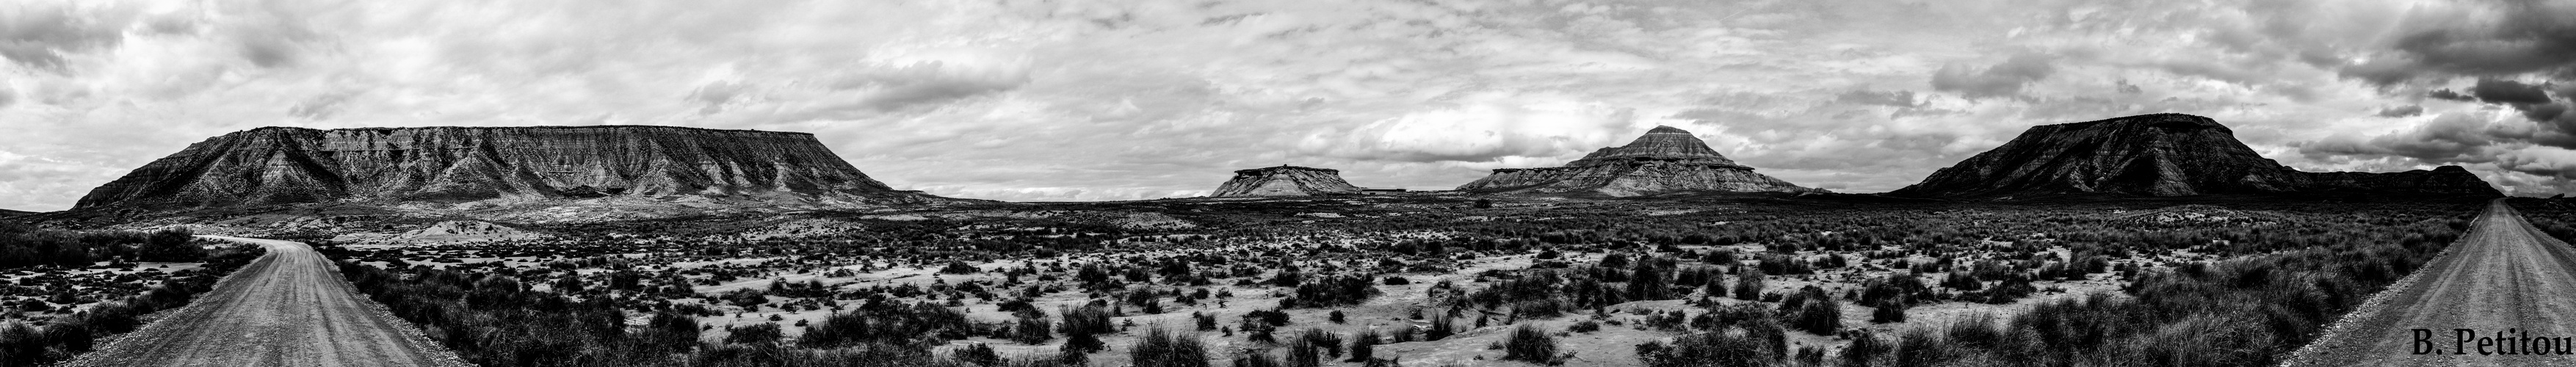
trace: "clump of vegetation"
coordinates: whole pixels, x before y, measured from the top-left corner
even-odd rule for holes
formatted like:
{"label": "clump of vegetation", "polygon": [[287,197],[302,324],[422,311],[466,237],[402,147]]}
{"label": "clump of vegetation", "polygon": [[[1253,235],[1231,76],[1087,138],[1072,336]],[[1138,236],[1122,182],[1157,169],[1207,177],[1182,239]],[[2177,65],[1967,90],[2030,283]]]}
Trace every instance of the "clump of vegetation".
{"label": "clump of vegetation", "polygon": [[1678,294],[1670,286],[1671,268],[1668,259],[1638,263],[1635,270],[1620,270],[1595,266],[1583,266],[1558,269],[1535,269],[1520,271],[1508,278],[1462,296],[1450,298],[1450,307],[1457,308],[1499,309],[1508,308],[1514,316],[1539,318],[1553,317],[1585,309],[1592,309],[1629,301],[1678,298]]}
{"label": "clump of vegetation", "polygon": [[1374,347],[1382,343],[1382,338],[1375,331],[1358,331],[1353,334],[1349,353],[1350,357],[1347,361],[1352,362],[1369,362],[1374,360]]}
{"label": "clump of vegetation", "polygon": [[[211,291],[220,279],[265,254],[264,247],[240,244],[199,242],[184,230],[156,231],[67,231],[34,229],[13,223],[0,223],[0,267],[73,265],[87,268],[92,255],[99,258],[146,257],[159,261],[203,261],[205,265],[195,270],[172,273],[154,285],[138,289],[91,285],[100,297],[117,292],[134,292],[99,303],[82,312],[72,313],[67,306],[86,301],[69,293],[54,293],[50,300],[26,303],[48,307],[44,310],[21,307],[28,311],[51,311],[51,304],[64,304],[63,315],[45,322],[8,321],[0,325],[0,366],[10,367],[51,365],[94,350],[100,338],[131,332],[143,326],[142,315],[187,306],[195,295]],[[68,290],[72,285],[63,283],[58,289]],[[212,251],[202,246],[222,246]],[[22,279],[18,284],[36,283]],[[43,259],[47,254],[58,257]]]}
{"label": "clump of vegetation", "polygon": [[2329,323],[2456,240],[2467,227],[2469,211],[2457,205],[2440,207],[2458,210],[2436,215],[2418,208],[2314,216],[2314,221],[2286,225],[2301,229],[2234,232],[2232,240],[2190,240],[2203,250],[2271,248],[2279,252],[2215,262],[2184,263],[2171,269],[2133,273],[2122,298],[2102,293],[2041,303],[2027,311],[2008,318],[1964,318],[1950,324],[1919,328],[1900,334],[1885,350],[1862,349],[1900,365],[1935,365],[1966,361],[2019,361],[2039,365],[2135,365],[2256,366],[2277,364],[2279,357],[2316,337],[2321,326]]}
{"label": "clump of vegetation", "polygon": [[1209,367],[1207,350],[1196,335],[1176,334],[1158,326],[1148,328],[1146,334],[1129,349],[1132,362],[1136,367]]}
{"label": "clump of vegetation", "polygon": [[1798,292],[1785,297],[1780,304],[1778,313],[1788,324],[1797,329],[1820,335],[1833,335],[1841,329],[1840,310],[1839,302],[1818,287],[1810,285],[1801,288]]}
{"label": "clump of vegetation", "polygon": [[35,266],[88,267],[99,261],[119,260],[165,262],[195,262],[204,260],[211,254],[205,247],[222,243],[193,239],[193,233],[185,229],[169,229],[149,231],[118,230],[114,231],[80,231],[41,229],[21,223],[0,221],[0,270]]}
{"label": "clump of vegetation", "polygon": [[[2437,203],[2333,204],[2252,202],[2174,209],[2167,203],[1898,203],[1867,206],[1747,203],[1727,209],[1677,213],[1639,208],[1662,204],[1646,200],[1540,202],[1463,212],[1467,197],[1389,197],[1354,200],[1153,201],[1019,206],[1006,215],[928,216],[913,220],[835,219],[863,223],[869,230],[777,239],[745,239],[741,225],[725,218],[555,225],[564,239],[497,246],[414,247],[400,250],[332,251],[344,259],[386,266],[399,279],[376,282],[472,301],[406,316],[441,336],[466,328],[453,342],[492,365],[524,365],[503,352],[549,349],[619,351],[563,353],[651,365],[648,355],[684,362],[768,361],[774,358],[840,356],[844,350],[923,351],[882,355],[881,360],[923,363],[1087,364],[1089,356],[1147,333],[1115,318],[1170,313],[1192,314],[1190,329],[1247,340],[1259,349],[1225,353],[1245,365],[1321,364],[1337,352],[1356,364],[1400,359],[1361,341],[1439,340],[1482,326],[1526,327],[1531,320],[1582,314],[1565,330],[1584,333],[1606,324],[1682,334],[1673,340],[1638,346],[1642,361],[1662,365],[1823,364],[1830,360],[1963,365],[2022,360],[2045,365],[2095,365],[2095,355],[2135,356],[2117,361],[2207,361],[2132,345],[2216,343],[2177,339],[2187,334],[2232,343],[2211,354],[2233,359],[2278,351],[2413,267],[2456,235],[2459,205]],[[656,351],[619,346],[665,326],[626,327],[624,336],[580,334],[616,313],[703,317],[742,312],[795,312],[828,309],[831,315],[776,343],[681,345]],[[1948,303],[2037,304],[2031,312],[1974,325],[1902,325],[1929,331],[1866,336],[1841,324],[1841,307],[1870,306],[1873,323],[1923,322],[1907,308]],[[1424,300],[1408,319],[1429,325],[1387,330],[1378,313],[1321,314],[1309,325],[1292,324],[1285,309],[1350,307],[1367,303],[1381,289]],[[988,357],[973,347],[935,347],[969,336],[988,336],[1021,344],[1059,343],[1052,354]],[[1149,212],[1188,221],[1196,227],[1123,227],[1067,218]],[[2026,303],[2031,296],[2106,283],[2122,286],[2123,297]],[[1849,340],[1848,352],[1828,355],[1834,346],[1788,347],[1789,330]],[[948,270],[930,282],[878,282],[866,272]],[[1531,265],[1458,274],[1465,265],[1505,256]],[[970,321],[942,313],[989,305],[1011,316]],[[764,279],[772,286],[708,295],[692,290]],[[555,300],[475,285],[507,279]],[[539,265],[460,261],[509,256],[553,258]],[[1303,325],[1342,331],[1327,344]],[[566,324],[520,313],[577,314]],[[1242,305],[1275,301],[1280,307],[1236,314]],[[786,281],[779,276],[810,272],[823,280]],[[415,263],[444,268],[450,275],[414,269]],[[1346,334],[1374,324],[1384,334]],[[489,305],[495,299],[547,306]],[[1082,299],[1038,306],[1037,300]]]}
{"label": "clump of vegetation", "polygon": [[849,312],[833,314],[810,326],[798,340],[799,345],[811,348],[828,348],[877,343],[897,345],[921,341],[962,339],[977,332],[977,327],[961,312],[929,302],[907,304],[873,303]]}
{"label": "clump of vegetation", "polygon": [[962,261],[950,261],[938,271],[945,274],[972,274],[982,271],[978,268]]}
{"label": "clump of vegetation", "polygon": [[1372,282],[1370,276],[1342,276],[1338,275],[1307,280],[1295,285],[1294,297],[1282,299],[1281,308],[1320,308],[1343,307],[1358,305],[1381,293]]}
{"label": "clump of vegetation", "polygon": [[1043,344],[1053,338],[1049,322],[1043,313],[1032,309],[1021,309],[1014,312],[1015,324],[1011,327],[1010,340],[1024,344]]}
{"label": "clump of vegetation", "polygon": [[1559,349],[1555,338],[1534,325],[1524,325],[1515,329],[1504,344],[1504,360],[1522,361],[1550,365],[1558,365],[1564,362],[1565,356],[1557,354]]}
{"label": "clump of vegetation", "polygon": [[1713,307],[1692,323],[1693,327],[1707,331],[1677,337],[1673,343],[1651,342],[1638,345],[1636,351],[1641,361],[1652,367],[1712,366],[1768,366],[1779,365],[1789,353],[1785,329],[1764,308],[1749,304]]}
{"label": "clump of vegetation", "polygon": [[776,323],[756,323],[748,326],[728,328],[728,333],[723,342],[730,344],[742,344],[765,345],[776,343],[783,337],[783,332]]}
{"label": "clump of vegetation", "polygon": [[1906,310],[1907,306],[1900,301],[1894,300],[1882,300],[1872,311],[1871,323],[1894,323],[1905,322],[1907,318]]}
{"label": "clump of vegetation", "polygon": [[[471,363],[484,366],[620,365],[635,366],[838,366],[849,365],[942,367],[971,365],[931,354],[928,341],[962,336],[974,326],[953,310],[927,303],[905,305],[881,303],[831,317],[809,330],[796,344],[803,346],[833,346],[829,349],[789,349],[766,336],[745,337],[744,343],[709,346],[698,342],[699,327],[688,314],[656,313],[643,328],[629,330],[624,324],[625,314],[606,298],[574,299],[553,293],[528,290],[511,276],[476,275],[461,271],[421,267],[395,271],[343,261],[341,271],[357,288],[388,308],[393,314],[421,326],[430,336]],[[776,325],[764,323],[735,331],[775,330]]]}
{"label": "clump of vegetation", "polygon": [[1761,299],[1765,276],[1759,268],[1749,268],[1742,271],[1738,276],[1737,283],[1733,287],[1735,299],[1750,301],[1757,301]]}

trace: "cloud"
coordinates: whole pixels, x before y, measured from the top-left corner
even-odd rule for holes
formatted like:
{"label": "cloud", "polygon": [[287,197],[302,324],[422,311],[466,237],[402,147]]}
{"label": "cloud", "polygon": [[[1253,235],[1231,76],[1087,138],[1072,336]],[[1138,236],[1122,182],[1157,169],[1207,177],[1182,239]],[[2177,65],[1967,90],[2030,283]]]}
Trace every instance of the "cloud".
{"label": "cloud", "polygon": [[848,89],[871,89],[872,93],[858,102],[857,106],[883,111],[895,110],[909,106],[950,102],[959,99],[1014,89],[1029,82],[1028,65],[1014,64],[979,66],[950,65],[940,60],[887,68],[846,80],[836,87]]}
{"label": "cloud", "polygon": [[21,5],[10,8],[0,8],[0,57],[30,68],[59,71],[65,67],[65,54],[114,47],[123,39],[116,16],[102,14],[89,14],[64,6],[59,8],[45,5]]}
{"label": "cloud", "polygon": [[2483,171],[2478,175],[2489,182],[2501,187],[2507,195],[2539,197],[2558,195],[2576,191],[2576,180],[2557,176],[2539,175],[2516,171],[2499,169],[2481,169],[2493,167],[2473,167],[2472,171]]}
{"label": "cloud", "polygon": [[2514,106],[2529,120],[2540,123],[2562,132],[2576,132],[2576,114],[2569,114],[2570,103],[2562,102],[2543,104],[2518,104]]}
{"label": "cloud", "polygon": [[2477,99],[2469,95],[2464,94],[2448,89],[2437,89],[2427,93],[2427,97],[2438,99],[2457,101],[2474,101]]}
{"label": "cloud", "polygon": [[[1557,165],[1663,124],[1689,129],[1730,157],[1792,182],[1853,192],[1889,191],[2011,138],[2030,126],[2160,112],[2194,113],[2220,119],[2258,150],[2301,168],[2397,169],[2435,161],[2463,163],[2517,190],[2552,190],[2539,171],[2556,157],[2531,152],[2558,146],[2566,129],[2529,120],[2567,121],[2565,62],[2550,63],[2563,4],[2530,2],[2387,3],[2308,0],[2233,2],[2073,0],[2041,3],[1996,1],[1700,2],[1569,4],[1494,0],[1389,1],[1218,1],[770,2],[722,6],[675,0],[569,0],[540,2],[60,2],[0,8],[0,82],[16,101],[0,110],[0,125],[30,139],[5,149],[61,171],[0,177],[0,208],[60,209],[91,187],[209,135],[273,125],[331,128],[372,126],[644,124],[811,132],[854,165],[889,184],[945,195],[1012,200],[1123,200],[1204,193],[1237,169],[1286,163],[1339,169],[1354,183],[1372,187],[1448,188],[1503,168]],[[2562,101],[2479,93],[2477,79],[2509,80]],[[2485,53],[2519,61],[2455,60],[2427,52]],[[2512,98],[2523,103],[2489,106],[2479,97]]]}
{"label": "cloud", "polygon": [[2547,103],[2551,101],[2550,97],[2543,91],[2543,85],[2524,84],[2516,81],[2485,78],[2481,78],[2469,90],[2469,94],[2484,102],[2504,104],[2524,104]]}
{"label": "cloud", "polygon": [[710,114],[721,112],[727,104],[743,93],[745,88],[743,84],[735,81],[726,80],[712,82],[700,85],[691,91],[685,99],[705,105],[698,112],[702,114]]}
{"label": "cloud", "polygon": [[2491,161],[2494,146],[2528,140],[2541,131],[2526,124],[2497,121],[2482,115],[2461,113],[2440,115],[2410,130],[2363,139],[2349,135],[2340,135],[2303,146],[2302,152],[2313,155],[2384,156],[2404,157],[2432,163],[2481,163]]}
{"label": "cloud", "polygon": [[292,43],[277,39],[261,38],[244,41],[240,46],[242,57],[259,67],[268,68],[287,66],[296,61],[296,52],[295,47]]}
{"label": "cloud", "polygon": [[[2284,47],[2305,49],[2304,53],[2325,55],[2310,63],[2334,67],[2339,75],[2384,87],[2427,82],[2438,83],[2459,77],[2495,77],[2539,74],[2561,79],[2576,76],[2576,36],[2576,22],[2566,21],[2576,14],[2576,4],[2559,1],[2531,0],[2489,1],[2409,4],[2353,4],[2333,2],[2287,2],[2300,5],[2272,7],[2313,11],[2305,14],[2286,14],[2266,20],[2267,29],[2320,29],[2311,33],[2275,35]],[[2352,16],[2321,10],[2332,6],[2367,16]],[[2332,28],[2349,27],[2342,33]]]}
{"label": "cloud", "polygon": [[298,103],[288,109],[287,115],[310,120],[327,120],[340,111],[342,104],[358,93],[354,91],[343,91],[322,94]]}
{"label": "cloud", "polygon": [[2052,58],[2042,55],[2026,53],[2014,56],[2001,63],[1976,71],[1956,64],[1944,66],[1933,74],[1931,85],[1935,90],[1957,92],[1966,97],[1975,98],[2014,96],[2019,94],[2025,85],[2047,78],[2057,70],[2052,64]]}
{"label": "cloud", "polygon": [[2456,26],[2415,29],[2398,39],[2394,47],[2416,65],[2430,70],[2463,75],[2508,75],[2533,72],[2564,73],[2576,70],[2576,22],[2570,22],[2568,16],[2576,14],[2576,5],[2561,1],[2531,0],[2493,1],[2495,17],[2485,22],[2443,24]]}
{"label": "cloud", "polygon": [[[2516,193],[2555,192],[2572,186],[2535,181],[2540,177],[2557,177],[2543,165],[2563,158],[2548,152],[2575,146],[2576,116],[2569,116],[2568,86],[2576,82],[2576,24],[2576,2],[2507,0],[2433,3],[2286,1],[2183,18],[2222,37],[2230,47],[2222,62],[2275,69],[2283,65],[2270,60],[2293,61],[2368,88],[2354,99],[2382,97],[2400,107],[2359,108],[2395,122],[2400,129],[2368,137],[2351,135],[2352,131],[2384,130],[2391,126],[2355,121],[2337,124],[2360,128],[2294,143],[2306,163],[2332,166],[2395,159],[2394,164],[2467,164]],[[2422,103],[2414,97],[2469,104]]]}
{"label": "cloud", "polygon": [[2495,164],[2510,171],[2564,179],[2576,179],[2576,150],[2571,150],[2553,147],[2529,147],[2499,154]]}
{"label": "cloud", "polygon": [[[7,149],[0,149],[0,198],[17,198],[55,196],[71,193],[71,197],[63,199],[66,203],[87,192],[91,187],[77,184],[81,181],[113,179],[111,174],[92,170],[80,164],[14,152]],[[0,209],[39,211],[57,210],[63,208],[51,205],[39,205],[25,200],[0,205]]]}
{"label": "cloud", "polygon": [[1491,100],[1450,109],[1424,111],[1378,121],[1345,130],[1322,131],[1310,134],[1298,143],[1299,152],[1316,155],[1410,162],[1536,163],[1530,159],[1566,159],[1622,139],[1644,133],[1636,127],[1635,111],[1604,104],[1567,101],[1533,105],[1516,105],[1500,102],[1520,99],[1490,94],[1479,98]]}
{"label": "cloud", "polygon": [[2419,105],[2407,105],[2403,106],[2399,106],[2383,108],[2378,111],[2377,115],[2381,117],[2411,117],[2421,115],[2425,109]]}
{"label": "cloud", "polygon": [[1836,101],[1846,103],[1900,107],[1914,107],[1918,105],[1915,101],[1915,94],[1909,91],[1892,91],[1880,92],[1863,89],[1846,92],[1836,96]]}
{"label": "cloud", "polygon": [[2546,90],[2553,88],[2552,84],[2529,84],[2508,80],[2481,78],[2469,90],[2469,96],[2463,96],[2438,89],[2432,94],[2435,98],[2471,101],[2468,97],[2475,97],[2473,101],[2506,106],[2520,112],[2527,120],[2552,130],[2562,132],[2576,132],[2576,114],[2567,113],[2576,102],[2568,99],[2569,95],[2561,93],[2555,99]]}
{"label": "cloud", "polygon": [[173,13],[148,18],[143,23],[141,31],[145,34],[156,35],[176,35],[193,33],[198,31],[199,23],[195,17],[186,15]]}
{"label": "cloud", "polygon": [[2301,153],[2311,158],[2331,157],[2352,158],[2401,158],[2423,164],[2455,164],[2504,171],[2504,176],[2488,175],[2488,178],[2509,177],[2517,179],[2494,183],[2517,195],[2557,193],[2576,187],[2565,182],[2542,182],[2534,178],[2576,179],[2576,151],[2567,147],[2576,146],[2576,138],[2562,130],[2515,121],[2513,116],[2490,113],[2449,113],[2437,116],[2413,129],[2363,139],[2352,135],[2341,135],[2300,146]]}

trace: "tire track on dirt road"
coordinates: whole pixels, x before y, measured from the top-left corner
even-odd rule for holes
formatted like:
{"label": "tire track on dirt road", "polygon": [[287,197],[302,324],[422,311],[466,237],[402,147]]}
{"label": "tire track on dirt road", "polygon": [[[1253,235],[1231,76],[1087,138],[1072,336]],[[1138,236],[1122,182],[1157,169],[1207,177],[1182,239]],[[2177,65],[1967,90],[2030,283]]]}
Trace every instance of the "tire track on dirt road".
{"label": "tire track on dirt road", "polygon": [[[2482,355],[2476,342],[2460,344],[2455,329],[2471,329],[2480,337],[2492,337],[2511,328],[2532,337],[2576,337],[2576,249],[2534,228],[2501,199],[2492,201],[2467,235],[2410,279],[2382,292],[2375,304],[2353,312],[2315,342],[2292,355],[2285,366],[2576,366],[2576,355],[2501,354],[2491,345]],[[2428,344],[2435,353],[2416,353]]]}
{"label": "tire track on dirt road", "polygon": [[185,307],[72,362],[66,366],[465,366],[454,354],[425,337],[411,325],[383,311],[381,306],[361,296],[337,271],[334,264],[301,242],[215,236],[200,236],[265,246],[267,253],[222,280],[216,287]]}

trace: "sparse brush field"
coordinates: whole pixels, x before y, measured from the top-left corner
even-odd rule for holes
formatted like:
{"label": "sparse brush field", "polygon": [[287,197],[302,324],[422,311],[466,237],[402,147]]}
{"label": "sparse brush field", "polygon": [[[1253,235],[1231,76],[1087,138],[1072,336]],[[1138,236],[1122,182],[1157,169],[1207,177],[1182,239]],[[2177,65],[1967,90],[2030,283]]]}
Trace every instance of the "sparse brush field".
{"label": "sparse brush field", "polygon": [[146,323],[146,315],[187,305],[194,295],[210,290],[222,277],[264,253],[259,247],[195,238],[185,230],[145,231],[77,231],[42,229],[0,221],[0,367],[51,365],[92,350],[104,338],[130,332]]}
{"label": "sparse brush field", "polygon": [[1415,196],[1302,199],[1206,199],[1070,204],[1016,204],[931,212],[806,214],[768,218],[709,218],[529,227],[554,239],[432,246],[322,245],[360,288],[471,361],[482,365],[1333,366],[2196,365],[2269,365],[2369,296],[2449,246],[2480,207],[2478,201],[2375,203],[2148,201],[2073,204],[1867,203],[1765,199],[1600,200]]}
{"label": "sparse brush field", "polygon": [[2525,220],[2548,235],[2564,242],[2576,243],[2576,201],[2561,197],[2548,199],[2528,198],[2520,198],[2508,199],[2508,204],[2524,215]]}

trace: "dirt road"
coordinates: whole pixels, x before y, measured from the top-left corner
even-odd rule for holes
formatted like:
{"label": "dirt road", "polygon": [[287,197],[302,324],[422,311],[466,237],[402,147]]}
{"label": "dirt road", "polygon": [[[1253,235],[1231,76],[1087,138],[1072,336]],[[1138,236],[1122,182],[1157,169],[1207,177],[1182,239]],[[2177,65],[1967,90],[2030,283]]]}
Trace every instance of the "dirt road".
{"label": "dirt road", "polygon": [[[2423,366],[2576,366],[2576,355],[2535,355],[2523,337],[2542,338],[2555,347],[2555,338],[2576,337],[2576,249],[2533,228],[2515,211],[2500,200],[2491,203],[2460,243],[2455,243],[2448,252],[2340,322],[2337,327],[2285,363],[2291,366]],[[2465,343],[2458,328],[2472,330]]]}
{"label": "dirt road", "polygon": [[70,366],[461,366],[450,352],[421,336],[410,324],[379,311],[380,307],[359,295],[335,270],[333,264],[304,243],[274,240],[205,236],[266,246],[268,253],[228,276],[212,291],[201,296],[189,306],[74,361]]}

